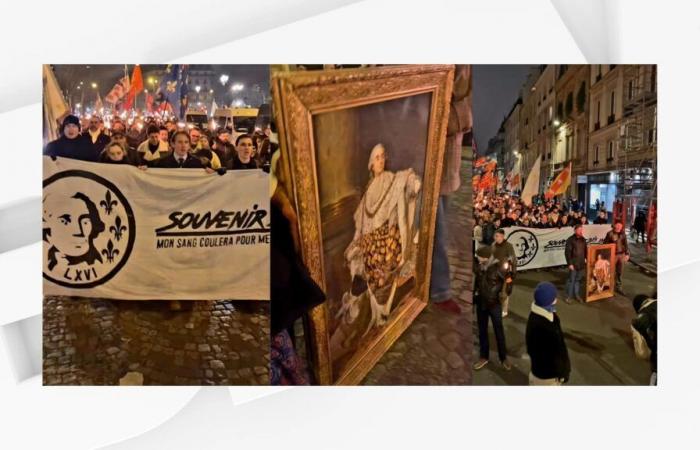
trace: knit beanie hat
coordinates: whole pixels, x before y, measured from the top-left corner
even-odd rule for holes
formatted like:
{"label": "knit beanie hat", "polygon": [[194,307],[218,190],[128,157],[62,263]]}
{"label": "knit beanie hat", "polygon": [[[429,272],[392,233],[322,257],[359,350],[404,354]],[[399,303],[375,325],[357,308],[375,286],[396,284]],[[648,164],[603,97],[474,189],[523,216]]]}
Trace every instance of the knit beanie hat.
{"label": "knit beanie hat", "polygon": [[64,119],[62,123],[61,130],[63,130],[63,128],[69,124],[73,124],[77,126],[80,130],[81,127],[80,120],[77,116],[73,115],[69,115],[64,118]]}
{"label": "knit beanie hat", "polygon": [[555,311],[554,310],[554,302],[556,298],[557,294],[557,290],[555,286],[550,282],[545,281],[538,283],[536,287],[534,293],[535,304],[551,312]]}

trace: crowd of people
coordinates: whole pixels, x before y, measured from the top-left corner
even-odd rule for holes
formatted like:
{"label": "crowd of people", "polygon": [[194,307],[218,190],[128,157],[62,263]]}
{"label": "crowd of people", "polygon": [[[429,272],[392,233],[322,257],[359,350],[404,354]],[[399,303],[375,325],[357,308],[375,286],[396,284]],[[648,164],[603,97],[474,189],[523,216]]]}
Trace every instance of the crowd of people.
{"label": "crowd of people", "polygon": [[162,168],[202,168],[210,172],[218,171],[260,168],[264,170],[269,168],[271,156],[277,146],[274,137],[274,123],[262,130],[252,129],[245,133],[234,133],[230,127],[221,127],[215,130],[201,128],[192,124],[183,124],[171,119],[162,120],[156,117],[151,117],[129,124],[115,117],[107,128],[102,118],[96,115],[82,119],[74,115],[68,115],[63,119],[60,129],[60,137],[46,145],[43,154],[53,157],[63,157],[86,161],[113,164],[129,164],[144,169],[149,167]]}
{"label": "crowd of people", "polygon": [[[489,363],[489,347],[488,322],[492,323],[500,363],[503,370],[510,370],[503,319],[508,315],[508,305],[517,273],[517,259],[512,245],[507,240],[504,228],[514,226],[537,228],[551,228],[572,227],[573,234],[565,241],[565,255],[567,275],[563,288],[565,302],[570,305],[574,300],[584,303],[581,293],[581,284],[587,269],[588,244],[583,234],[583,226],[589,222],[580,202],[570,198],[560,201],[555,199],[549,200],[541,196],[535,197],[531,205],[526,205],[520,198],[506,194],[480,194],[475,203],[475,220],[474,235],[476,262],[475,269],[474,306],[478,328],[479,358],[473,365],[474,370],[480,370]],[[559,295],[554,283],[543,281],[534,288],[525,337],[527,351],[531,361],[530,385],[559,385],[568,381],[571,367],[565,340],[555,306]],[[637,316],[631,324],[636,356],[650,361],[652,372],[651,384],[656,383],[656,293],[650,296],[642,295],[636,297],[633,303]],[[615,270],[614,290],[622,296],[626,295],[622,289],[623,273],[631,255],[624,223],[616,217],[603,240],[603,244],[614,244]],[[596,224],[609,224],[608,214],[603,203],[598,202]],[[646,219],[641,212],[630,228],[641,235]]]}

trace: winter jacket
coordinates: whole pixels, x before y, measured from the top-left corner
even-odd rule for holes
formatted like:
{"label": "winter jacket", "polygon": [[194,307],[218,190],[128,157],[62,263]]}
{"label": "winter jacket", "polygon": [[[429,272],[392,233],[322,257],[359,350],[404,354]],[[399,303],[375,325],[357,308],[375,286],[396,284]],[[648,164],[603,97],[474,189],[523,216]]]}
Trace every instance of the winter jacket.
{"label": "winter jacket", "polygon": [[579,237],[575,234],[573,234],[566,240],[565,249],[565,256],[567,265],[574,265],[575,270],[582,270],[585,268],[585,264],[587,253],[587,245],[585,237]]}
{"label": "winter jacket", "polygon": [[655,299],[649,299],[644,302],[632,324],[631,327],[636,355],[643,359],[649,359],[653,372],[657,372],[657,303]]}
{"label": "winter jacket", "polygon": [[531,360],[531,373],[541,379],[550,379],[554,378],[568,381],[571,369],[568,352],[558,316],[554,313],[538,306],[533,303],[526,327],[526,347]]}
{"label": "winter jacket", "polygon": [[629,249],[626,234],[625,236],[624,230],[617,234],[613,229],[607,233],[603,243],[609,244],[612,243],[616,244],[616,254],[622,254],[629,255]]}
{"label": "winter jacket", "polygon": [[491,257],[485,266],[479,265],[475,280],[475,302],[481,310],[485,310],[490,309],[500,303],[500,296],[505,280],[505,273],[502,269],[502,266],[496,258]]}
{"label": "winter jacket", "polygon": [[81,135],[73,139],[70,139],[64,136],[47,144],[44,150],[44,155],[54,157],[61,157],[93,162],[97,161],[100,152],[95,153],[89,139]]}

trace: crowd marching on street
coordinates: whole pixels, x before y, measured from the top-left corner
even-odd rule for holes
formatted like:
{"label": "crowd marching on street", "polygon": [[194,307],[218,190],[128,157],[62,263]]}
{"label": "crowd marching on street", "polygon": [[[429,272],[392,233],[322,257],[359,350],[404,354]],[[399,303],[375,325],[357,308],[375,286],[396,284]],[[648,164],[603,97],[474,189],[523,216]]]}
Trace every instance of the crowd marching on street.
{"label": "crowd marching on street", "polygon": [[133,121],[130,125],[115,117],[107,128],[101,117],[96,115],[80,118],[74,115],[68,115],[62,120],[59,138],[48,143],[43,151],[46,156],[59,157],[110,164],[129,164],[143,169],[152,168],[199,168],[211,173],[223,173],[227,170],[254,169],[269,169],[271,155],[278,146],[274,137],[274,124],[270,124],[263,130],[251,129],[246,133],[234,133],[230,127],[220,127],[216,129],[202,129],[191,124],[184,124],[173,119],[161,119],[155,116]]}
{"label": "crowd marching on street", "polygon": [[[565,285],[560,287],[565,294],[565,302],[570,305],[574,301],[585,303],[581,295],[581,281],[585,279],[588,243],[583,235],[583,226],[589,223],[582,205],[571,197],[560,199],[538,195],[528,204],[517,196],[506,193],[481,191],[475,200],[474,209],[475,224],[473,238],[476,258],[474,300],[478,328],[479,358],[473,365],[474,370],[480,370],[489,363],[488,321],[492,321],[501,367],[508,372],[513,367],[508,359],[506,340],[503,321],[508,314],[509,298],[517,279],[517,259],[513,245],[506,240],[505,228],[515,226],[533,228],[555,228],[572,227],[572,235],[566,240],[565,253],[567,275]],[[569,380],[571,364],[562,325],[556,312],[556,304],[559,297],[557,287],[549,281],[540,281],[531,295],[532,303],[525,333],[526,348],[531,362],[529,381],[530,385],[561,385]],[[656,293],[636,295],[631,303],[637,315],[630,326],[636,356],[651,362],[651,384],[656,384]],[[614,244],[616,265],[614,287],[617,295],[627,298],[622,286],[624,268],[630,257],[630,249],[624,223],[618,215],[608,213],[604,204],[599,201],[594,224],[612,224],[602,243]],[[630,227],[630,235],[636,240],[643,238],[647,218],[640,212]]]}

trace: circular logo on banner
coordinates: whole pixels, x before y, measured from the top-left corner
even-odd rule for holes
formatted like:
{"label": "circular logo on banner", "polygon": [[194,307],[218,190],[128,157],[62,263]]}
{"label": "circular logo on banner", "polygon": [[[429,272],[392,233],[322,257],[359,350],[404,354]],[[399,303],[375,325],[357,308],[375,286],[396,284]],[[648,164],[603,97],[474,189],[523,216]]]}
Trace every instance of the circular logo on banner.
{"label": "circular logo on banner", "polygon": [[520,229],[512,232],[507,236],[507,240],[513,245],[517,259],[518,266],[524,266],[531,262],[537,253],[539,245],[536,236],[531,232],[525,229]]}
{"label": "circular logo on banner", "polygon": [[44,278],[62,286],[72,288],[91,288],[106,282],[116,275],[127,261],[135,241],[135,222],[132,209],[125,197],[113,183],[93,173],[81,170],[69,170],[53,175],[43,181],[42,219],[43,233]]}

